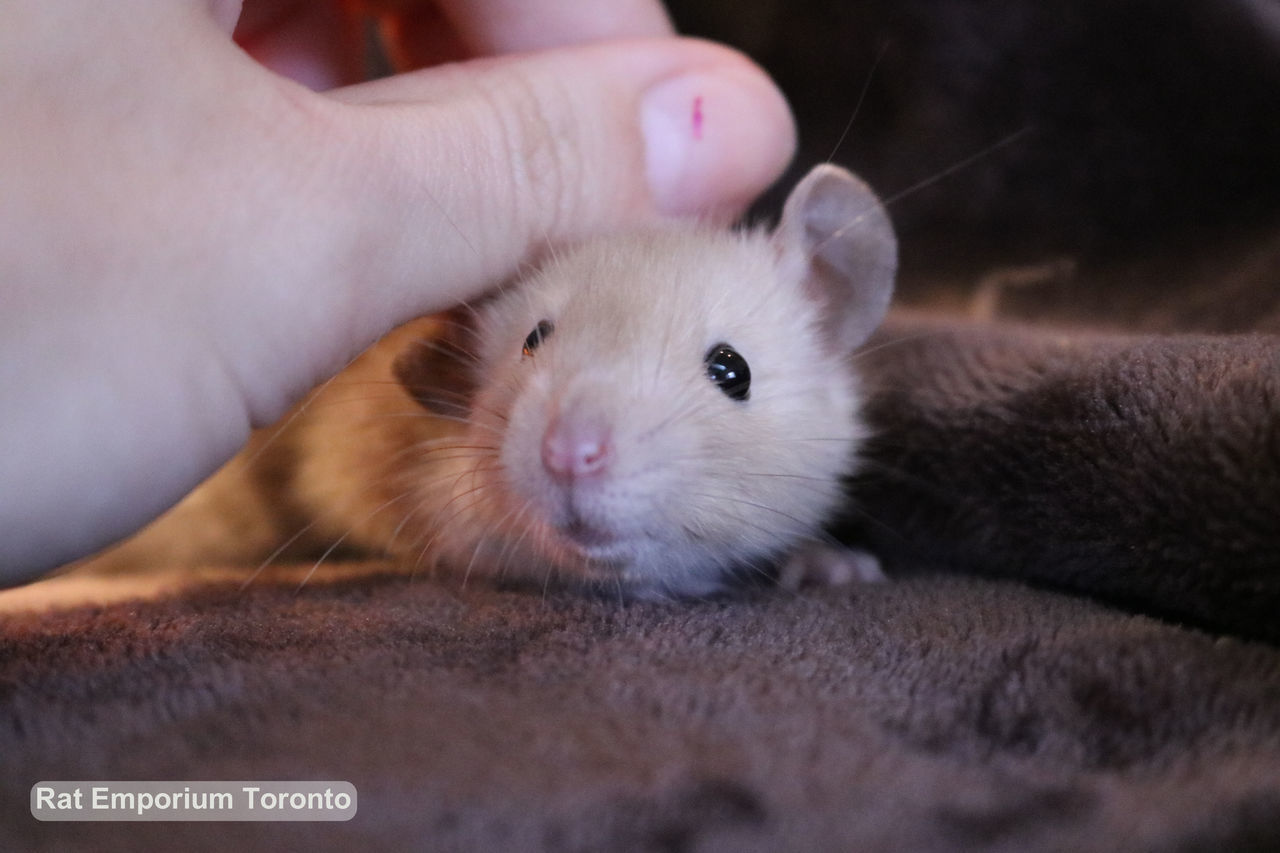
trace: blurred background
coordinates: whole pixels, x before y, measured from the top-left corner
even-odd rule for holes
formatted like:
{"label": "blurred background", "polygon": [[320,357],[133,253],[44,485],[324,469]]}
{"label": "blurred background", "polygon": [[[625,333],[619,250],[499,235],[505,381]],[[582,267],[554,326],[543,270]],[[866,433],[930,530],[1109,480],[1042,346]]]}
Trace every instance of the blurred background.
{"label": "blurred background", "polygon": [[[679,30],[732,44],[750,54],[775,77],[792,103],[800,128],[800,152],[789,175],[756,207],[757,218],[773,215],[789,186],[814,163],[831,159],[861,173],[888,203],[902,242],[901,304],[969,306],[976,315],[1062,321],[1108,314],[1125,327],[1227,330],[1258,327],[1260,315],[1279,319],[1280,275],[1280,8],[1278,0],[690,0],[667,0]],[[1220,300],[1181,295],[1201,292],[1208,278]]]}

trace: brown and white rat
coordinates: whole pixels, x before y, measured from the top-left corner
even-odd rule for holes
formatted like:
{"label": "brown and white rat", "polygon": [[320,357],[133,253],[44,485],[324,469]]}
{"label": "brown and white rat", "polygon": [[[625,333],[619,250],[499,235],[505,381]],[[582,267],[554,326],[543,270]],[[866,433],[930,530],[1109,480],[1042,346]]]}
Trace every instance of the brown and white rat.
{"label": "brown and white rat", "polygon": [[822,525],[846,501],[841,481],[854,470],[864,429],[852,354],[881,321],[889,304],[897,263],[895,236],[883,206],[865,184],[842,168],[822,164],[790,194],[777,229],[732,232],[687,222],[589,241],[553,252],[532,274],[471,306],[413,323],[390,335],[300,407],[280,432],[263,431],[240,456],[167,515],[99,563],[261,560],[284,543],[293,554],[344,547],[393,555],[413,565],[442,565],[465,576],[482,572],[583,581],[637,596],[710,594],[732,577],[782,564],[839,575],[875,576],[874,562],[822,546]]}

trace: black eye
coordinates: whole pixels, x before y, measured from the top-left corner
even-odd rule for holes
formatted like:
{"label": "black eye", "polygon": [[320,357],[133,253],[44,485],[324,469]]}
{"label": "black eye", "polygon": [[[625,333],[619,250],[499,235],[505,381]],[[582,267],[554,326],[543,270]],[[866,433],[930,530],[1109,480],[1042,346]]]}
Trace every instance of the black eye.
{"label": "black eye", "polygon": [[749,397],[750,379],[750,370],[746,361],[737,351],[727,344],[721,343],[712,347],[704,357],[708,376],[730,398],[739,401],[744,401]]}
{"label": "black eye", "polygon": [[529,334],[524,341],[521,355],[530,356],[552,332],[554,327],[550,321],[542,320],[537,325]]}

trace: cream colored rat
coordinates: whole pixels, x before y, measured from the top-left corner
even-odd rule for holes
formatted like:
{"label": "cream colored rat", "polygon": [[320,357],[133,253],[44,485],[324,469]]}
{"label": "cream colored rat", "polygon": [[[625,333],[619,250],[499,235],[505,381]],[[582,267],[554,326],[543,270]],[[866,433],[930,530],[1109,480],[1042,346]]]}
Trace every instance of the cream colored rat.
{"label": "cream colored rat", "polygon": [[896,267],[896,241],[884,208],[863,182],[837,166],[816,167],[791,193],[776,231],[731,232],[686,222],[592,241],[553,252],[533,274],[472,306],[415,322],[393,333],[301,406],[281,429],[263,431],[237,459],[150,528],[99,560],[99,564],[261,560],[276,551],[317,554],[339,547],[395,555],[411,565],[440,565],[463,575],[496,573],[587,582],[636,596],[710,594],[734,576],[786,564],[785,578],[816,570],[830,577],[878,575],[874,560],[822,546],[822,526],[845,499],[841,481],[854,469],[864,430],[852,354],[881,321],[889,304]]}

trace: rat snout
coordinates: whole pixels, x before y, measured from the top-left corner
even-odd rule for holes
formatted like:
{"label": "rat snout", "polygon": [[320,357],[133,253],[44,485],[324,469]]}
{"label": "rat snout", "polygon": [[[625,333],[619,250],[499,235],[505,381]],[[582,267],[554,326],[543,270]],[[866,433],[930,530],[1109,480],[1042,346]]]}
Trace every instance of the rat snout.
{"label": "rat snout", "polygon": [[612,438],[610,428],[598,419],[562,414],[555,418],[546,429],[541,445],[541,457],[544,468],[556,480],[563,483],[598,476],[608,468],[612,457]]}

